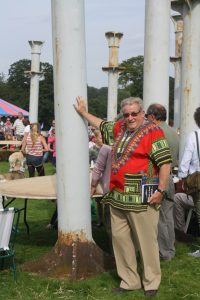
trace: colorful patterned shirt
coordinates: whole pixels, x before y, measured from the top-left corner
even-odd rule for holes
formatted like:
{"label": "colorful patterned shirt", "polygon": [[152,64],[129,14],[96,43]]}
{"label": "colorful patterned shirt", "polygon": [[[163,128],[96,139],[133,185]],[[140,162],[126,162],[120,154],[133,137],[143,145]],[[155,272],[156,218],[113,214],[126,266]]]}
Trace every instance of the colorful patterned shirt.
{"label": "colorful patterned shirt", "polygon": [[147,187],[152,188],[157,187],[159,179],[159,168],[164,164],[170,164],[172,160],[168,144],[161,129],[151,122],[145,121],[136,131],[128,131],[123,120],[119,120],[118,122],[102,122],[100,128],[103,138],[103,142],[107,144],[113,145],[112,150],[112,167],[110,183],[110,192],[104,196],[103,202],[111,205],[119,209],[133,211],[143,211],[147,210],[147,204],[144,200],[144,194]]}

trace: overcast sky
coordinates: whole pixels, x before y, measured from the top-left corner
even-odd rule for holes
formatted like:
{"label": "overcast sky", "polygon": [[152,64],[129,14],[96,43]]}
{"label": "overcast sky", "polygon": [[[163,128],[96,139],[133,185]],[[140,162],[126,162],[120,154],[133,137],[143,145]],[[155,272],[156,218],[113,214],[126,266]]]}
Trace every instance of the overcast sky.
{"label": "overcast sky", "polygon": [[[98,87],[107,86],[107,74],[102,71],[102,67],[108,66],[108,45],[105,36],[105,32],[110,31],[118,31],[124,34],[120,44],[119,55],[119,62],[138,55],[143,55],[144,49],[144,22],[145,0],[85,0],[86,28],[87,73],[87,81],[90,86]],[[41,58],[41,62],[48,62],[52,64],[52,44],[51,21],[51,0],[0,0],[1,4],[0,15],[0,26],[1,30],[0,37],[1,42],[0,53],[0,73],[5,73],[6,75],[11,64],[21,59],[31,59],[31,49],[28,43],[29,40],[39,40],[45,42],[42,48]],[[171,47],[171,55],[174,55],[173,44]],[[171,30],[173,36],[173,26]]]}

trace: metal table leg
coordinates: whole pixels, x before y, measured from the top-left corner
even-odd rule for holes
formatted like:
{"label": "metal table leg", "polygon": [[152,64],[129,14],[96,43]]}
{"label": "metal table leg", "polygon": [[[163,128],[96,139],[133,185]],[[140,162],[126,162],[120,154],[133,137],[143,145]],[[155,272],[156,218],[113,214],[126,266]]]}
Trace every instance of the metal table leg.
{"label": "metal table leg", "polygon": [[27,234],[29,235],[30,229],[29,231],[29,226],[27,222],[27,203],[28,199],[26,198],[24,201],[24,222],[26,226],[27,230]]}

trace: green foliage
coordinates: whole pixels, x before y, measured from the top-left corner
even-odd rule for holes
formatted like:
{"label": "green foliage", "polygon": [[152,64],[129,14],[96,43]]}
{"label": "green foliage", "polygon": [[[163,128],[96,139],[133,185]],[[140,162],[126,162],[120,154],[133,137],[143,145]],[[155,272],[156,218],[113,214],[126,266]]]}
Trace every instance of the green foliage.
{"label": "green foliage", "polygon": [[[27,71],[31,71],[31,61],[26,59],[22,59],[12,64],[10,67],[7,81],[0,81],[0,96],[7,101],[16,105],[26,110],[29,110],[30,86],[30,76]],[[40,82],[39,105],[38,112],[39,110],[39,121],[44,122],[46,126],[46,129],[48,129],[51,123],[54,118],[54,104],[53,81],[53,66],[48,63],[40,63],[40,71],[44,73],[44,78]]]}
{"label": "green foliage", "polygon": [[90,113],[91,113],[101,118],[106,118],[107,114],[107,97],[108,89],[105,87],[103,87],[99,89],[92,87],[88,87],[88,105]]}
{"label": "green foliage", "polygon": [[119,79],[119,83],[122,87],[127,89],[129,92],[131,96],[136,96],[142,98],[143,98],[143,68],[144,60],[143,56],[136,56],[138,57],[133,57],[124,61],[120,64],[120,66],[125,68],[124,72],[120,74]]}
{"label": "green foliage", "polygon": [[29,71],[31,67],[31,63],[30,60],[25,59],[17,61],[10,66],[8,78],[7,82],[8,90],[8,95],[6,95],[5,100],[14,104],[26,110],[29,110],[29,104],[30,84],[30,80],[29,75],[24,71]]}
{"label": "green foliage", "polygon": [[10,66],[9,72],[8,83],[10,87],[15,88],[20,88],[29,89],[30,87],[30,83],[29,76],[26,72],[30,71],[31,67],[31,61],[26,59],[22,59],[14,63]]}
{"label": "green foliage", "polygon": [[47,63],[41,63],[41,70],[44,74],[44,80],[40,81],[40,85],[39,104],[39,121],[44,123],[47,130],[50,126],[52,121],[55,117],[54,116],[54,98],[53,77],[53,67],[51,64]]}
{"label": "green foliage", "polygon": [[5,83],[6,82],[5,75],[4,73],[0,73],[0,83]]}
{"label": "green foliage", "polygon": [[[133,57],[124,61],[120,64],[121,67],[125,67],[125,71],[119,76],[119,83],[124,89],[127,94],[128,98],[130,96],[137,96],[143,99],[143,74],[144,60],[143,56],[136,56],[138,57]],[[170,77],[169,78],[169,119],[170,121],[171,119],[173,123],[174,109],[174,78]]]}
{"label": "green foliage", "polygon": [[5,100],[6,99],[8,94],[9,94],[8,88],[6,83],[2,82],[0,82],[0,98],[4,99]]}
{"label": "green foliage", "polygon": [[9,88],[7,82],[5,78],[5,75],[2,73],[1,72],[0,79],[0,98],[5,99],[6,99],[7,95],[9,95]]}

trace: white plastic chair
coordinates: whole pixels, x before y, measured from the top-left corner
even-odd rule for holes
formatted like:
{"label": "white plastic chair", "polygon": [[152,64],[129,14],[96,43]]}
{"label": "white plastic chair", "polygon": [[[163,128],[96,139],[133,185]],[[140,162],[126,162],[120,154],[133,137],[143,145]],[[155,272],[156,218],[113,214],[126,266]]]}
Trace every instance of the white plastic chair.
{"label": "white plastic chair", "polygon": [[9,243],[12,230],[13,221],[15,212],[14,209],[15,208],[9,208],[7,209],[0,209],[0,249],[7,250],[9,249]]}
{"label": "white plastic chair", "polygon": [[14,245],[16,236],[18,229],[19,220],[20,214],[20,210],[16,209],[12,207],[13,208],[0,209],[0,268],[2,268],[4,264],[4,260],[8,258],[12,258],[12,265],[11,267],[13,271],[14,280],[16,281],[16,271],[15,254]]}

